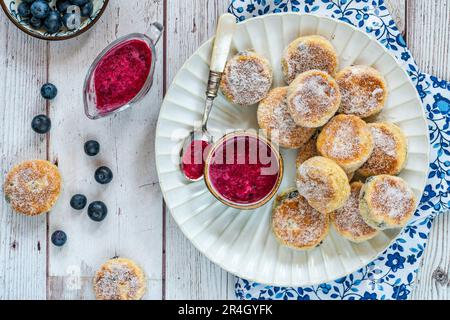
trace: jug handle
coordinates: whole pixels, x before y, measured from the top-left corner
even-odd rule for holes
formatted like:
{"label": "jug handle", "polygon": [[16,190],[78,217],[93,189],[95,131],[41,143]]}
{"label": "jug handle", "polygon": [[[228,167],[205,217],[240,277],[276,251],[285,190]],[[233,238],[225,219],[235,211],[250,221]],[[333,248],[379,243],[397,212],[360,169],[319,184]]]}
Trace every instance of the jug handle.
{"label": "jug handle", "polygon": [[149,37],[152,41],[155,46],[158,42],[160,38],[163,33],[164,29],[163,25],[157,22],[151,24],[149,29],[148,32],[147,31]]}

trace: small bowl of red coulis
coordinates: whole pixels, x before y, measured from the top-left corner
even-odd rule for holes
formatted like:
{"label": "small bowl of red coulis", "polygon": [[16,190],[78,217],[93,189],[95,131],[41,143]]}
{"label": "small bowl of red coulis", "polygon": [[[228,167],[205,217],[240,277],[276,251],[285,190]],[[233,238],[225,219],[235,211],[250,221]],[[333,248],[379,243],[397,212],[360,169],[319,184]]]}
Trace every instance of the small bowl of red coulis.
{"label": "small bowl of red coulis", "polygon": [[206,185],[210,192],[221,202],[231,207],[247,210],[254,209],[262,206],[272,199],[278,190],[282,180],[283,174],[283,163],[282,158],[277,149],[269,140],[250,131],[237,131],[224,136],[212,146],[205,161],[204,177]]}
{"label": "small bowl of red coulis", "polygon": [[156,51],[155,47],[163,31],[163,27],[158,23],[152,23],[149,34],[134,33],[120,38],[113,42],[100,53],[91,66],[86,77],[84,87],[84,106],[86,116],[91,119],[97,119],[105,117],[127,109],[142,99],[148,92],[152,85],[156,59]]}

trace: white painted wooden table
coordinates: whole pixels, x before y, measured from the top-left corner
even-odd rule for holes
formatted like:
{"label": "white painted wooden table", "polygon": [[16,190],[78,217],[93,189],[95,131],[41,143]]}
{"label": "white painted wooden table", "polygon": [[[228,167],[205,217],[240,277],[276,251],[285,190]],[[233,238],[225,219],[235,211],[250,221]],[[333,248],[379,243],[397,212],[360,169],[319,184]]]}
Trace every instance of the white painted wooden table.
{"label": "white painted wooden table", "polygon": [[[56,43],[49,43],[31,38],[16,29],[1,12],[0,19],[0,181],[4,181],[4,177],[11,166],[20,161],[35,158],[47,159],[59,164],[64,180],[64,189],[60,200],[52,212],[37,218],[28,218],[14,214],[0,196],[0,299],[92,299],[91,277],[101,263],[116,255],[132,258],[142,265],[149,278],[147,299],[233,299],[234,277],[211,263],[196,250],[182,234],[165,208],[158,183],[154,161],[154,134],[160,103],[176,72],[197,47],[214,33],[217,17],[227,9],[228,0],[111,0],[105,14],[91,31],[73,40]],[[81,92],[85,73],[97,53],[117,37],[132,32],[145,32],[152,21],[164,22],[166,31],[158,46],[158,60],[152,92],[132,110],[108,119],[96,121],[87,120],[83,113]],[[450,80],[450,0],[390,0],[389,4],[419,65],[426,71]],[[449,299],[450,293],[447,273],[450,269],[450,216],[441,216],[434,226],[414,295],[418,299]],[[76,193],[85,193],[90,201],[103,200],[109,207],[109,217],[99,224],[90,221],[85,212],[79,214],[69,207],[69,198]],[[30,128],[32,116],[47,113],[53,121],[53,129],[48,136],[38,136]],[[93,180],[93,172],[99,165],[107,165],[114,170],[114,182],[107,186],[100,186]],[[39,87],[48,80],[58,86],[59,94],[55,101],[47,103],[40,97]],[[101,154],[92,160],[83,153],[83,143],[91,137],[101,142]],[[68,243],[61,249],[56,248],[47,240],[55,229],[65,229],[69,238]]]}

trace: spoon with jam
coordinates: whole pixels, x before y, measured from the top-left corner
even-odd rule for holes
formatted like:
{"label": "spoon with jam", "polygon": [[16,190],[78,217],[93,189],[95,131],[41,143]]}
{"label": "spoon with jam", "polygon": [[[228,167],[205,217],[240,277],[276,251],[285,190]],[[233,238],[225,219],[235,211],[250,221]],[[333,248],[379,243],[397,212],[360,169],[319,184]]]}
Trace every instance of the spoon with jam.
{"label": "spoon with jam", "polygon": [[186,138],[184,142],[180,153],[181,161],[181,171],[187,180],[193,182],[203,179],[204,165],[204,158],[205,150],[209,148],[214,141],[213,136],[207,131],[207,125],[214,101],[217,96],[221,79],[228,57],[234,32],[236,28],[236,18],[231,14],[224,14],[219,19],[218,25],[211,58],[209,78],[208,80],[205,105],[201,127],[191,132]]}

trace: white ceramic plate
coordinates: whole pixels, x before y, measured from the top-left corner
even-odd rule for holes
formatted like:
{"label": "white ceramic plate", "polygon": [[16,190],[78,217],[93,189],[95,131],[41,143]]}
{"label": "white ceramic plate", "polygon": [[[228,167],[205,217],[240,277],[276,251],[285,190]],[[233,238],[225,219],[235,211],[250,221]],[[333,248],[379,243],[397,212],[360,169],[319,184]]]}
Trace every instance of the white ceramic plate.
{"label": "white ceramic plate", "polygon": [[[30,26],[27,20],[20,17],[18,13],[18,7],[23,0],[2,0],[0,4],[8,18],[22,31],[36,38],[47,40],[64,40],[72,38],[83,33],[93,26],[99,19],[102,15],[110,0],[93,0],[93,14],[88,18],[83,18],[80,28],[73,30],[68,30],[64,28],[54,34],[50,34],[42,28],[38,29],[35,29]],[[53,10],[56,5],[56,0],[50,0],[52,1],[47,1]]]}
{"label": "white ceramic plate", "polygon": [[[193,127],[194,122],[201,121],[212,41],[210,40],[200,47],[180,70],[165,98],[159,118],[156,136],[156,163],[162,191],[168,207],[177,223],[188,239],[211,260],[226,270],[241,277],[266,284],[285,286],[303,286],[331,281],[346,275],[366,265],[389,246],[401,230],[385,231],[375,238],[362,244],[354,244],[342,238],[333,229],[321,246],[308,252],[296,251],[280,246],[272,234],[270,224],[272,201],[255,211],[241,211],[227,207],[219,202],[210,194],[202,181],[191,184],[185,181],[179,170],[177,156],[184,138]],[[409,155],[407,165],[401,176],[409,183],[419,201],[427,181],[429,140],[425,117],[418,94],[406,73],[395,58],[380,44],[365,33],[343,22],[318,16],[287,13],[262,16],[239,24],[233,43],[233,52],[252,49],[268,58],[272,64],[274,71],[275,87],[284,85],[280,61],[284,48],[298,36],[316,34],[324,36],[334,44],[340,56],[340,67],[356,64],[372,65],[382,73],[387,81],[390,93],[386,106],[379,118],[395,123],[402,128],[409,140]],[[230,105],[221,94],[217,99],[209,124],[210,130],[222,132],[227,129],[242,129],[257,128],[256,107],[242,108]],[[295,185],[295,151],[281,150],[285,163],[285,176],[279,191]]]}

